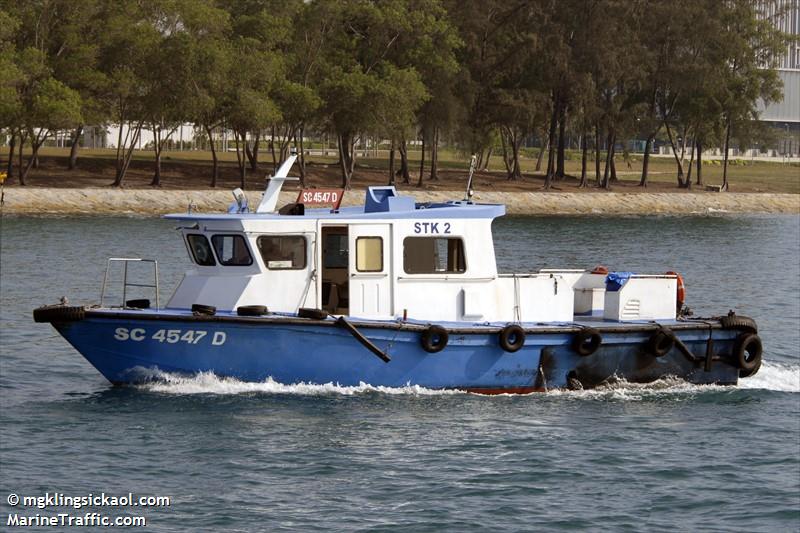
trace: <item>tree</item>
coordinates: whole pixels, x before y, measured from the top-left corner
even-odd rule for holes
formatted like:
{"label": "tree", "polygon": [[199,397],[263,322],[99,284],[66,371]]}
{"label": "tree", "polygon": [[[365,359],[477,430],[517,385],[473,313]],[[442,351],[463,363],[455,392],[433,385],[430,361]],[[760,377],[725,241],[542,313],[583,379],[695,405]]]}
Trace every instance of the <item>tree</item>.
{"label": "tree", "polygon": [[143,99],[142,113],[153,134],[154,170],[151,186],[161,186],[161,168],[162,154],[165,143],[170,136],[183,122],[187,116],[192,116],[191,106],[195,101],[190,97],[191,91],[190,87],[195,66],[193,44],[189,37],[179,32],[172,32],[159,42],[158,52],[148,57],[148,64],[145,93]]}
{"label": "tree", "polygon": [[292,26],[293,31],[290,45],[287,52],[287,79],[303,89],[298,88],[293,99],[284,99],[280,106],[283,112],[296,127],[296,136],[299,144],[298,163],[301,185],[306,187],[306,168],[304,138],[308,127],[325,121],[320,112],[324,105],[319,91],[323,81],[323,74],[327,59],[325,54],[329,41],[334,33],[333,18],[329,16],[331,10],[335,11],[336,6],[330,3],[303,2],[297,9]]}
{"label": "tree", "polygon": [[487,60],[497,74],[487,78],[480,72],[475,72],[475,77],[481,81],[481,104],[493,130],[498,132],[508,179],[515,180],[522,177],[520,159],[520,149],[524,140],[529,137],[546,122],[550,107],[549,90],[543,72],[551,66],[544,64],[549,59],[544,48],[540,25],[533,22],[542,17],[541,5],[533,3],[525,7],[493,5],[483,31],[490,31],[491,41],[482,46],[483,60],[473,65],[473,69],[483,69]]}
{"label": "tree", "polygon": [[[423,3],[410,0],[391,0],[379,3],[367,3],[354,0],[338,2],[329,14],[334,30],[330,35],[320,93],[325,103],[322,110],[329,128],[336,134],[342,174],[342,186],[349,189],[355,163],[355,146],[363,134],[379,130],[382,126],[378,120],[385,112],[379,109],[383,106],[410,106],[406,111],[416,112],[428,97],[428,91],[415,85],[423,83],[419,68],[428,61],[440,42],[446,42],[441,33],[446,33],[444,14],[436,0]],[[391,86],[399,77],[414,84],[404,88],[420,98],[407,98],[397,101],[391,99],[395,92]]]}
{"label": "tree", "polygon": [[101,33],[105,31],[105,21],[101,3],[97,0],[87,0],[79,2],[66,2],[52,3],[55,18],[58,22],[48,33],[50,60],[55,78],[79,93],[81,100],[81,123],[77,124],[72,133],[68,169],[72,170],[77,167],[78,150],[85,123],[94,124],[104,124],[108,117],[108,109],[99,98],[98,90],[107,84],[106,75],[99,69],[98,60]]}
{"label": "tree", "polygon": [[[641,4],[614,0],[605,0],[597,9],[598,23],[605,29],[604,34],[591,42],[592,56],[603,61],[591,71],[591,86],[595,88],[596,123],[595,130],[596,176],[599,186],[610,190],[611,183],[616,177],[615,161],[617,144],[620,139],[624,142],[625,134],[634,130],[638,97],[641,92],[643,69],[637,53],[638,43],[635,32],[635,21],[644,16],[641,11],[645,7]],[[605,132],[606,156],[601,177],[600,171],[600,147],[603,134]]]}
{"label": "tree", "polygon": [[4,73],[0,79],[0,129],[5,130],[9,133],[9,152],[6,173],[8,177],[12,177],[14,151],[16,146],[17,129],[22,111],[22,105],[20,97],[21,86],[24,81],[24,75],[17,65],[17,51],[13,39],[20,22],[4,11],[0,11],[0,72]]}
{"label": "tree", "polygon": [[[409,111],[417,107],[417,120],[424,139],[426,131],[430,139],[430,179],[438,180],[438,150],[442,131],[451,128],[458,114],[459,101],[455,94],[456,86],[455,81],[460,67],[455,54],[463,44],[448,16],[447,9],[441,3],[424,0],[411,0],[408,5],[408,22],[391,57],[392,63],[402,68],[412,68],[418,72],[425,89],[425,94],[419,93],[403,102]],[[407,124],[401,119],[394,133],[389,136],[393,145],[407,138]]]}
{"label": "tree", "polygon": [[[308,131],[336,135],[343,187],[351,187],[357,145],[370,139],[373,147],[389,141],[389,183],[402,174],[404,184],[410,181],[407,138],[423,139],[418,186],[426,176],[437,180],[440,139],[455,137],[464,152],[479,154],[478,169],[487,169],[493,151],[501,152],[509,180],[522,177],[521,147],[533,137],[540,138],[537,172],[547,152],[545,189],[564,177],[567,145],[577,136],[582,154],[580,187],[589,185],[589,152],[593,147],[597,185],[609,188],[616,178],[616,149],[634,137],[643,139],[645,150],[640,185],[647,186],[650,153],[657,138],[667,138],[674,154],[678,187],[691,187],[695,160],[698,184],[702,184],[702,149],[721,144],[726,154],[722,188],[728,189],[727,156],[731,146],[762,136],[756,109],[780,97],[780,81],[771,66],[790,40],[773,23],[794,5],[772,0],[512,0],[457,1],[453,0],[343,0],[335,2],[292,0],[165,0],[150,2],[0,0],[0,126],[8,136],[11,158],[18,153],[22,182],[36,163],[38,151],[54,129],[72,128],[69,168],[75,167],[84,123],[118,125],[115,185],[121,187],[144,126],[154,131],[154,185],[160,184],[162,154],[177,126],[192,120],[212,141],[212,187],[218,183],[219,160],[214,139],[220,130],[233,133],[241,183],[245,184],[247,167],[256,172],[265,141],[270,143],[274,166],[287,157],[292,145],[299,145],[301,178],[305,184],[304,140]],[[34,147],[33,158],[24,165],[23,152],[28,144]],[[400,170],[395,174],[395,154],[400,151]]]}
{"label": "tree", "polygon": [[146,106],[148,94],[147,73],[149,59],[157,52],[162,36],[153,19],[153,13],[140,4],[133,2],[102,2],[102,18],[105,22],[98,46],[98,68],[104,75],[104,82],[95,86],[98,102],[108,110],[108,120],[118,127],[115,158],[115,178],[111,186],[121,187],[140,138],[142,128],[147,119]]}
{"label": "tree", "polygon": [[[35,48],[25,48],[19,56],[19,70],[26,73],[24,81],[20,87],[20,97],[21,107],[19,117],[20,143],[19,152],[20,156],[19,183],[24,186],[28,174],[38,155],[38,151],[52,132],[56,130],[74,127],[81,119],[81,102],[79,94],[54,78],[45,62],[45,55]],[[30,140],[32,152],[26,165],[22,165],[22,150],[25,139]]]}
{"label": "tree", "polygon": [[[645,92],[652,90],[659,121],[667,135],[676,164],[678,187],[688,188],[692,185],[685,171],[685,156],[687,151],[695,142],[689,143],[701,121],[713,120],[709,113],[714,106],[714,96],[708,91],[716,81],[712,54],[713,34],[717,31],[716,22],[718,15],[717,2],[682,0],[668,6],[659,6],[660,23],[651,22],[649,26],[645,24],[645,42],[652,58],[649,66],[647,79],[651,81]],[[660,127],[649,122],[650,115],[645,115],[644,123],[650,126],[648,141],[655,138]],[[646,185],[648,180],[644,168],[640,184]]]}
{"label": "tree", "polygon": [[362,132],[378,129],[379,125],[378,120],[380,106],[390,104],[386,98],[392,92],[386,77],[376,72],[365,73],[356,66],[353,71],[346,72],[338,68],[333,70],[323,86],[322,93],[330,126],[336,132],[342,178],[342,187],[349,189],[355,166],[355,147]]}
{"label": "tree", "polygon": [[[263,131],[282,121],[283,117],[278,102],[278,94],[281,87],[285,87],[287,66],[283,59],[290,46],[292,31],[292,19],[301,7],[301,1],[253,0],[239,0],[222,4],[231,16],[233,60],[228,82],[237,86],[229,86],[225,114],[226,126],[233,131],[240,177],[241,187],[245,186],[248,159],[253,170],[257,170],[259,141]],[[253,146],[249,146],[249,138],[255,139]],[[274,133],[270,142],[275,143]]]}
{"label": "tree", "polygon": [[247,164],[245,146],[249,132],[262,130],[281,120],[282,116],[272,96],[275,72],[278,67],[275,55],[269,52],[260,52],[251,48],[252,42],[243,38],[234,49],[237,60],[232,66],[232,70],[229,75],[229,84],[224,100],[223,111],[226,126],[233,131],[240,179],[240,186],[243,190],[246,184]]}
{"label": "tree", "polygon": [[[511,150],[506,149],[505,158],[510,178],[515,177],[514,168],[519,168],[517,157],[520,143],[531,126],[533,105],[529,101],[531,82],[538,80],[542,71],[529,63],[540,56],[535,53],[538,39],[535,35],[542,21],[536,19],[540,2],[510,4],[499,0],[491,0],[484,2],[448,2],[448,11],[462,41],[456,55],[462,66],[453,85],[458,87],[457,129],[463,148],[469,153],[483,154],[491,151],[497,129],[502,130],[501,138],[507,148],[511,144]],[[479,162],[488,164],[488,155]]]}
{"label": "tree", "polygon": [[[299,139],[301,146],[299,152],[303,152],[302,142],[305,121],[310,117],[314,116],[321,104],[321,99],[311,87],[294,81],[282,80],[275,91],[276,104],[281,113],[283,123],[273,126],[272,131],[281,132],[277,137],[279,145],[279,157],[276,157],[274,148],[276,137],[273,132],[272,140],[274,172],[278,165],[288,157],[291,141]],[[304,173],[301,169],[301,180],[304,181]]]}
{"label": "tree", "polygon": [[[9,82],[14,84],[16,91],[16,124],[11,126],[13,145],[19,139],[20,183],[24,183],[30,168],[38,161],[38,150],[54,130],[79,125],[85,103],[78,87],[90,79],[94,64],[90,39],[86,34],[95,13],[95,2],[89,0],[78,8],[74,3],[35,0],[21,3],[2,2],[0,22],[3,26],[3,54],[8,65],[3,70],[9,69]],[[27,165],[22,166],[22,151],[27,140],[31,142],[33,154]],[[10,68],[12,55],[17,68]]]}
{"label": "tree", "polygon": [[189,97],[194,101],[190,118],[199,127],[205,132],[208,138],[212,157],[212,172],[210,186],[216,188],[219,177],[219,162],[214,131],[224,126],[225,122],[225,107],[229,81],[228,77],[234,63],[234,57],[233,50],[229,41],[224,39],[201,39],[196,50],[197,66]]}
{"label": "tree", "polygon": [[715,41],[715,57],[719,70],[718,98],[721,105],[724,128],[724,154],[722,190],[729,190],[728,169],[728,159],[731,137],[738,132],[744,133],[758,118],[758,101],[766,103],[779,100],[781,96],[781,82],[775,70],[769,68],[786,49],[788,37],[777,29],[766,15],[775,11],[779,4],[774,0],[756,3],[745,0],[730,0],[722,5],[719,11],[719,32]]}
{"label": "tree", "polygon": [[[639,107],[636,114],[637,132],[646,139],[639,186],[647,188],[650,155],[654,141],[665,123],[665,117],[661,114],[666,108],[671,110],[671,106],[664,105],[663,94],[670,90],[670,84],[675,81],[672,76],[682,77],[675,63],[687,58],[676,56],[676,50],[684,40],[685,24],[692,22],[702,23],[702,19],[698,21],[690,21],[685,18],[688,6],[681,1],[670,3],[652,2],[648,7],[647,13],[640,18],[636,35],[638,41],[642,43],[639,59],[642,63],[644,75],[638,98]],[[690,31],[693,36],[697,34],[696,25],[690,24]]]}
{"label": "tree", "polygon": [[[381,84],[378,104],[375,108],[376,115],[375,120],[376,126],[374,130],[378,135],[391,139],[392,147],[409,136],[417,120],[416,109],[427,97],[426,89],[420,78],[419,74],[413,69],[398,69],[394,67],[387,67],[391,69],[386,75],[385,81]],[[390,154],[389,183],[393,185],[395,175],[393,165],[394,161],[393,154]]]}
{"label": "tree", "polygon": [[204,98],[209,94],[203,91],[203,82],[208,80],[202,73],[207,66],[201,62],[209,58],[208,47],[219,43],[219,36],[227,27],[227,13],[213,6],[209,0],[176,0],[170,3],[154,4],[146,14],[158,32],[157,43],[145,57],[143,78],[142,113],[154,136],[153,144],[155,163],[152,186],[161,186],[161,158],[164,147],[171,134],[190,117],[197,116],[196,104],[202,109],[209,104]]}
{"label": "tree", "polygon": [[509,180],[515,180],[522,177],[520,159],[520,150],[523,140],[532,134],[539,125],[546,122],[549,108],[549,100],[547,96],[534,89],[509,89],[501,88],[494,92],[493,107],[497,109],[493,113],[496,117],[503,154],[503,158]]}

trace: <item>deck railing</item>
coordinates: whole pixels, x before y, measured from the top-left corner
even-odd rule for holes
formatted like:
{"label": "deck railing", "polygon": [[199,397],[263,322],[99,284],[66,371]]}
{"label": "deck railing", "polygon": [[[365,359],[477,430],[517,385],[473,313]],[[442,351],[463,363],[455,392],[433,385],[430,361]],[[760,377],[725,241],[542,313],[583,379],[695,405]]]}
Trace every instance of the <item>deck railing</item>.
{"label": "deck railing", "polygon": [[[121,307],[126,307],[127,291],[128,287],[141,287],[154,289],[155,293],[155,297],[156,311],[160,308],[159,293],[158,260],[137,258],[108,258],[107,265],[100,294],[100,307],[103,307],[106,289],[108,283],[109,275],[112,263],[117,262],[123,263],[123,283],[122,302]],[[128,266],[130,262],[151,263],[153,266],[154,284],[145,284],[128,282]]]}

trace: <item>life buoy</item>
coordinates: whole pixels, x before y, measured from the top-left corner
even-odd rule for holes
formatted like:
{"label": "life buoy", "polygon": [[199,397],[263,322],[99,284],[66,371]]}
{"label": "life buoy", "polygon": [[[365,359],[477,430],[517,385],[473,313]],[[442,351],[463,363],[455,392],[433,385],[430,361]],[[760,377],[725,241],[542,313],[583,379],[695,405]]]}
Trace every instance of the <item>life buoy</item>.
{"label": "life buoy", "polygon": [[502,329],[499,334],[499,344],[504,351],[512,353],[517,351],[522,348],[525,342],[525,333],[523,328],[516,324],[510,324]]}
{"label": "life buoy", "polygon": [[430,325],[422,334],[420,340],[422,348],[429,353],[438,353],[446,347],[449,339],[449,335],[446,329],[440,326],[434,325]]}
{"label": "life buoy", "polygon": [[599,331],[593,328],[585,328],[578,332],[573,339],[572,347],[575,352],[582,356],[589,356],[596,352],[602,343],[602,337]]}
{"label": "life buoy", "polygon": [[744,333],[737,337],[734,347],[733,354],[736,362],[740,370],[740,377],[747,377],[756,373],[761,365],[763,348],[762,343],[758,335],[753,333]]}
{"label": "life buoy", "polygon": [[215,306],[199,304],[192,304],[191,309],[192,313],[196,315],[202,315],[211,316],[215,315],[216,311],[216,307]]}
{"label": "life buoy", "polygon": [[685,302],[686,293],[685,288],[684,281],[682,277],[679,273],[672,271],[668,271],[665,275],[672,275],[676,276],[677,280],[677,289],[676,304],[678,310],[682,309]]}
{"label": "life buoy", "polygon": [[669,329],[661,327],[649,339],[646,344],[647,352],[657,357],[660,357],[665,355],[672,350],[675,344],[675,338],[673,333]]}

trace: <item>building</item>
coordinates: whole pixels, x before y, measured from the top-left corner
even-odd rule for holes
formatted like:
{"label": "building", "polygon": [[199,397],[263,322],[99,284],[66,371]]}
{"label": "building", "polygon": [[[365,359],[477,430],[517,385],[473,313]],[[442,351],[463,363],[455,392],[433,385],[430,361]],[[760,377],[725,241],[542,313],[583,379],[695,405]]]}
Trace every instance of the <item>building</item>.
{"label": "building", "polygon": [[[800,153],[800,40],[788,45],[784,55],[779,58],[775,67],[783,83],[783,100],[762,107],[760,115],[761,120],[768,123],[778,131],[776,136],[778,140],[774,147],[777,156],[788,157],[797,157]],[[769,19],[782,31],[800,39],[800,4],[800,0],[779,0],[762,4],[764,8],[763,16]]]}

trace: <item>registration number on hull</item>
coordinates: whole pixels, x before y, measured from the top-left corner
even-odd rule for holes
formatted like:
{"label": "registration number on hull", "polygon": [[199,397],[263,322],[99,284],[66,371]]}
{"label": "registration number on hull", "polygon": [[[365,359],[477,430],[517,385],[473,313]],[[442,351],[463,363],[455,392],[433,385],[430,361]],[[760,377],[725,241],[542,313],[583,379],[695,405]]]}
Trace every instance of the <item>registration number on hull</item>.
{"label": "registration number on hull", "polygon": [[114,330],[114,339],[121,341],[131,341],[138,342],[146,340],[153,340],[159,342],[172,344],[183,343],[196,345],[203,341],[215,346],[223,345],[226,341],[226,333],[221,331],[214,332],[210,336],[206,330],[160,329],[151,333],[144,328],[125,328],[121,327]]}

